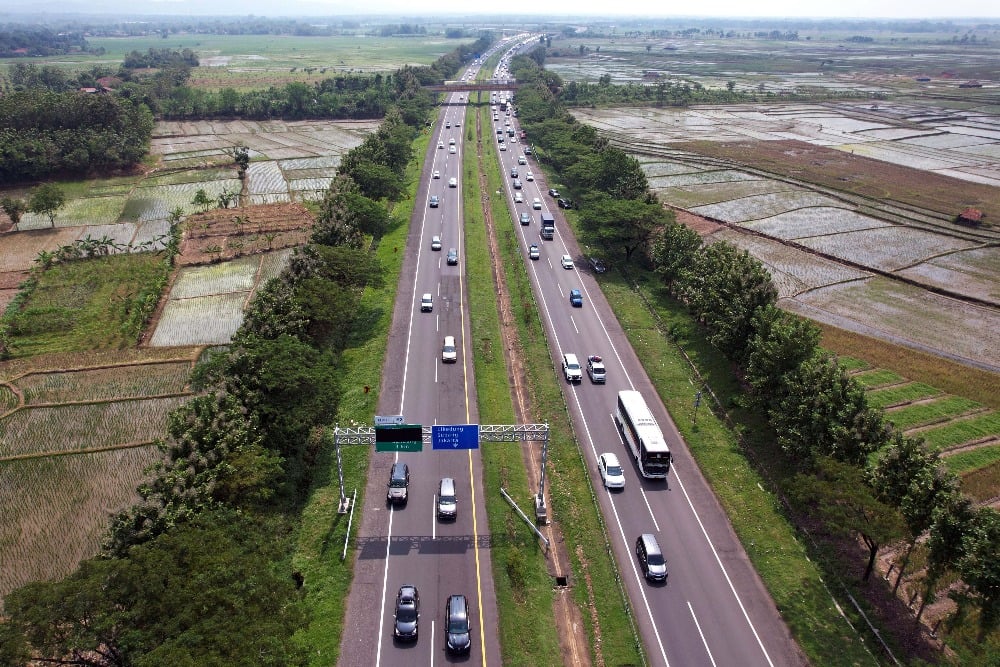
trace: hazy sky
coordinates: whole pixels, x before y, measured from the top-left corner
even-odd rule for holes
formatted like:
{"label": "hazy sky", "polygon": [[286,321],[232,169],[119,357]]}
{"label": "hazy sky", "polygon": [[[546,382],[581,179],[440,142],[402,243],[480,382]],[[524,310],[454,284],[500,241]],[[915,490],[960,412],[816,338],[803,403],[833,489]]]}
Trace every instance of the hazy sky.
{"label": "hazy sky", "polygon": [[[682,2],[667,0],[630,0],[621,4],[604,0],[544,0],[528,3],[471,3],[466,0],[432,0],[421,6],[421,11],[437,13],[511,13],[513,18],[527,14],[606,15],[614,13],[641,16],[814,17],[905,18],[978,17],[1000,17],[1000,2],[993,0],[839,0],[825,2],[793,0],[707,0]],[[317,13],[376,13],[380,11],[414,13],[413,0],[372,0],[362,3],[351,3],[340,0],[299,0],[292,3]]]}
{"label": "hazy sky", "polygon": [[508,17],[513,24],[524,18],[545,15],[556,17],[627,15],[633,16],[716,17],[915,18],[981,17],[1000,19],[1000,0],[835,0],[824,2],[813,0],[631,0],[621,3],[604,0],[542,0],[524,3],[496,2],[470,2],[466,0],[426,0],[417,4],[411,0],[225,0],[16,0],[0,0],[0,12],[115,13],[123,15],[164,14],[176,15],[279,16],[321,16],[390,14],[410,18],[446,14],[464,17],[481,14],[497,17]]}

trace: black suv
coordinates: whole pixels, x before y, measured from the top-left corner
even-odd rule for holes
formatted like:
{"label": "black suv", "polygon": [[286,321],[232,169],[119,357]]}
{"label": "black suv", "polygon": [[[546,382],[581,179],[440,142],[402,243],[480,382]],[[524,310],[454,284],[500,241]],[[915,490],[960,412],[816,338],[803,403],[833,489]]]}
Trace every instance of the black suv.
{"label": "black suv", "polygon": [[573,204],[571,200],[564,198],[559,198],[557,201],[558,207],[565,209],[569,209],[573,208]]}
{"label": "black suv", "polygon": [[469,652],[471,648],[471,638],[470,617],[467,598],[463,595],[451,595],[446,602],[444,630],[446,638],[446,647],[449,652],[464,653]]}
{"label": "black suv", "polygon": [[387,501],[391,504],[405,504],[407,500],[409,480],[409,473],[407,464],[398,462],[394,463],[390,471],[387,494]]}
{"label": "black suv", "polygon": [[419,594],[415,586],[409,585],[403,585],[399,590],[396,600],[394,619],[394,636],[400,640],[416,641],[418,637],[419,603]]}

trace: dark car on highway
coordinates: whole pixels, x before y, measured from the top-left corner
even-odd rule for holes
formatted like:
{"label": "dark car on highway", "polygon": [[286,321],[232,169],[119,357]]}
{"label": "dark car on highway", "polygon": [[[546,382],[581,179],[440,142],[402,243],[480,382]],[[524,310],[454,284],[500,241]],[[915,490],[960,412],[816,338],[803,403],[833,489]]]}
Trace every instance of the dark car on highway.
{"label": "dark car on highway", "polygon": [[409,585],[403,585],[398,592],[395,605],[394,635],[398,640],[409,641],[416,641],[418,637],[419,607],[419,594],[415,586]]}

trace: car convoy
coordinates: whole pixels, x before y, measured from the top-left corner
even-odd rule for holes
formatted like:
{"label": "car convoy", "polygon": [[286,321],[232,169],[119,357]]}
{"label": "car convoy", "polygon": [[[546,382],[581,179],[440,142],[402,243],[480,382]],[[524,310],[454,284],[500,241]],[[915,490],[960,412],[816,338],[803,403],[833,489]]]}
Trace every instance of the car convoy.
{"label": "car convoy", "polygon": [[[451,653],[468,653],[472,648],[471,625],[471,612],[468,599],[463,595],[448,596],[445,607],[444,633],[446,650]],[[393,618],[393,638],[399,642],[417,641],[420,615],[420,598],[416,585],[405,584],[399,588],[395,602]],[[592,385],[606,384],[606,368],[600,355],[590,354],[583,365],[574,353],[563,353],[562,358],[562,372],[566,381],[572,384],[581,383],[585,371]],[[651,581],[666,581],[666,563],[653,534],[641,534],[636,543],[636,557],[644,575]],[[623,469],[614,453],[606,452],[598,455],[598,471],[603,486],[608,490],[624,491],[626,483]],[[409,470],[405,463],[396,463],[391,467],[387,490],[386,501],[390,506],[404,505],[408,502]],[[440,480],[435,506],[438,520],[456,519],[457,509],[454,480],[446,477]],[[451,364],[458,362],[458,351],[455,336],[444,336],[441,352],[441,363]],[[555,219],[549,212],[541,212],[539,216],[541,238],[548,241],[554,239]],[[521,173],[516,165],[510,168],[515,203],[523,203]],[[571,307],[583,308],[583,294],[579,288],[571,288],[568,293]],[[420,300],[420,312],[434,312],[434,299],[432,293],[423,293]],[[547,192],[564,209],[572,208],[572,203],[553,188]],[[532,214],[528,211],[515,211],[515,218],[523,227],[532,224]],[[630,446],[620,415],[622,398],[619,394],[619,413],[614,417],[623,441]],[[572,256],[564,253],[560,259],[561,268],[575,272],[576,266]],[[525,141],[525,133],[510,126],[506,133],[512,142]],[[517,115],[511,100],[504,96],[500,104],[502,113]],[[531,146],[527,146],[516,158],[517,166],[527,166],[527,156],[532,154]],[[453,246],[447,251],[446,264],[458,265],[458,252]],[[528,259],[540,259],[540,245],[533,243],[528,246]],[[506,152],[505,131],[497,128],[498,150]],[[443,243],[440,236],[434,235],[431,240],[431,251],[441,251]],[[441,202],[440,195],[429,195],[428,202],[430,208],[438,208]],[[603,272],[605,268],[600,261],[590,257],[590,263],[595,272]],[[634,448],[641,473],[646,476],[640,461],[645,454],[641,443],[638,451]],[[542,211],[543,207],[540,197],[533,197],[531,209]],[[526,169],[522,177],[529,182],[534,182],[534,173]],[[454,137],[448,141],[449,153],[456,153],[456,143]],[[448,178],[448,188],[457,188],[457,178]],[[432,179],[441,179],[440,171],[433,170]],[[649,462],[652,470],[662,459]],[[436,148],[444,150],[445,142],[439,141]],[[499,113],[494,113],[494,121],[499,121]],[[452,122],[446,122],[445,127],[450,129]],[[666,464],[669,469],[669,451]]]}

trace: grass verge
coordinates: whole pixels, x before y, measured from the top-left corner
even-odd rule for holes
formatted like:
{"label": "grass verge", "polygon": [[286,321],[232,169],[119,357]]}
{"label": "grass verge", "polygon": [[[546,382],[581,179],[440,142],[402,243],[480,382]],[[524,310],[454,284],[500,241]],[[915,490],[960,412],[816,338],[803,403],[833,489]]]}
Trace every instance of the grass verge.
{"label": "grass verge", "polygon": [[[785,518],[775,494],[764,490],[766,483],[747,459],[734,434],[709,410],[700,411],[696,427],[692,422],[694,414],[691,370],[675,347],[662,336],[655,320],[621,274],[609,272],[600,277],[601,286],[636,352],[701,469],[727,513],[737,535],[801,648],[814,664],[829,665],[870,664],[872,659],[860,637],[849,627],[824,582],[819,567],[810,560],[792,525]],[[740,392],[725,361],[697,335],[697,328],[684,311],[666,298],[658,299],[651,279],[644,290],[668,328],[683,337],[685,349],[725,406]]]}
{"label": "grass verge", "polygon": [[[308,650],[311,665],[326,667],[336,664],[343,631],[348,593],[353,577],[354,557],[350,549],[346,561],[340,558],[348,527],[348,515],[338,515],[339,489],[331,434],[326,435],[320,448],[311,492],[301,514],[297,544],[292,560],[294,568],[304,579],[304,607],[310,622],[295,636],[299,644]],[[359,319],[354,331],[364,331],[343,353],[341,361],[342,393],[337,418],[339,424],[369,424],[375,412],[399,275],[404,254],[394,249],[405,248],[413,206],[430,133],[422,132],[412,145],[418,157],[407,170],[408,196],[394,211],[394,217],[400,222],[381,239],[376,254],[384,269],[383,287],[366,287],[362,299]],[[368,447],[342,447],[345,487],[357,489],[356,507],[363,507],[370,451]],[[351,540],[355,538],[362,517],[356,509],[351,530]]]}
{"label": "grass verge", "polygon": [[[559,523],[567,544],[578,545],[569,554],[573,568],[570,577],[575,602],[581,609],[592,653],[598,645],[605,659],[616,664],[640,664],[642,658],[623,595],[593,595],[592,591],[620,590],[591,485],[550,360],[544,334],[506,201],[493,193],[502,188],[503,178],[492,147],[492,136],[487,136],[483,146],[487,176],[486,193],[481,192],[473,158],[465,162],[466,206],[465,210],[467,267],[475,349],[476,378],[481,420],[512,419],[509,384],[502,350],[494,284],[488,269],[495,261],[504,272],[511,298],[519,345],[526,361],[524,373],[536,418],[550,425],[548,481],[552,507],[550,515]],[[553,585],[547,563],[535,537],[497,493],[501,485],[525,508],[530,508],[532,489],[528,488],[518,445],[491,445],[482,450],[489,519],[495,541],[492,556],[500,618],[501,649],[504,665],[562,664],[556,637],[536,637],[539,633],[524,633],[525,621],[548,628],[553,615]],[[488,195],[499,241],[500,257],[491,258],[487,244],[480,203],[482,195]],[[484,128],[492,128],[486,107],[480,111]],[[474,127],[475,117],[469,112],[466,128]],[[594,627],[594,618],[600,619],[600,628]]]}

